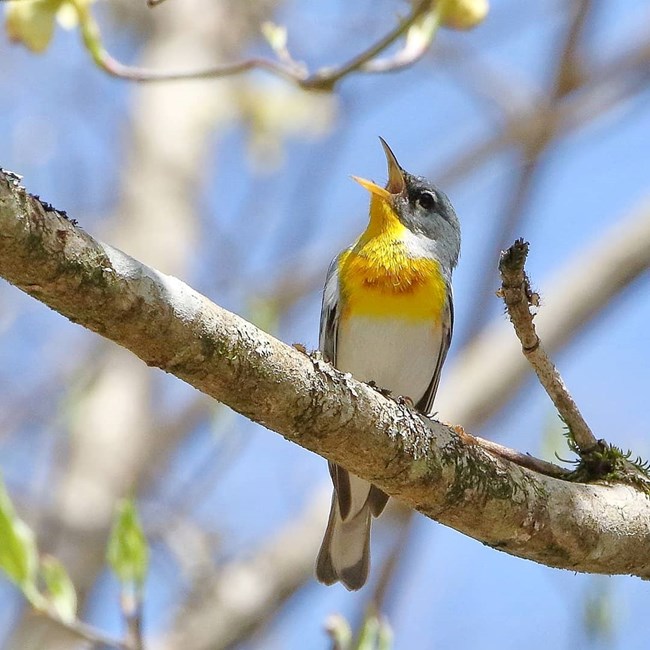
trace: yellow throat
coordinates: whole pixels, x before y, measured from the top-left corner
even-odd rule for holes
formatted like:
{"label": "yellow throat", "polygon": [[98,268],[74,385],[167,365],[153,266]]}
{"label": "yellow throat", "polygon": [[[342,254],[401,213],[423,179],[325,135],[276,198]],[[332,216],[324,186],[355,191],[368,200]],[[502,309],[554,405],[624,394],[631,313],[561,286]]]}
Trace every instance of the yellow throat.
{"label": "yellow throat", "polygon": [[349,250],[343,252],[338,259],[339,278],[344,318],[353,315],[383,317],[399,317],[408,320],[440,320],[446,299],[447,288],[438,263],[435,259],[410,256],[406,238],[408,230],[399,220],[389,203],[381,197],[371,193],[369,225],[361,236]]}

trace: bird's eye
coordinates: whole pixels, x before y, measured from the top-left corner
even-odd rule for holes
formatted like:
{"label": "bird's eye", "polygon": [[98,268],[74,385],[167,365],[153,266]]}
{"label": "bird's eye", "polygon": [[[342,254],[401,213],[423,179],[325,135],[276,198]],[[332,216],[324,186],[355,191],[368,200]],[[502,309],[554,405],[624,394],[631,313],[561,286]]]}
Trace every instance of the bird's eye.
{"label": "bird's eye", "polygon": [[417,199],[417,203],[425,210],[430,210],[436,205],[437,199],[436,195],[432,192],[428,191],[423,191],[418,195]]}

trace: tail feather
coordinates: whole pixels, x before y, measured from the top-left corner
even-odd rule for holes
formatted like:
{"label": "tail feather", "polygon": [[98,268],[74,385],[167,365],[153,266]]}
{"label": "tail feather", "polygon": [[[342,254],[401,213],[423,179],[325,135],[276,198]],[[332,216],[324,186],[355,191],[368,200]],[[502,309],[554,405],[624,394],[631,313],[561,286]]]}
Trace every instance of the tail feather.
{"label": "tail feather", "polygon": [[370,506],[367,502],[356,515],[344,521],[341,516],[337,499],[334,493],[327,527],[318,557],[316,567],[316,578],[328,586],[340,580],[348,590],[358,590],[365,584],[369,570],[369,551],[371,516]]}

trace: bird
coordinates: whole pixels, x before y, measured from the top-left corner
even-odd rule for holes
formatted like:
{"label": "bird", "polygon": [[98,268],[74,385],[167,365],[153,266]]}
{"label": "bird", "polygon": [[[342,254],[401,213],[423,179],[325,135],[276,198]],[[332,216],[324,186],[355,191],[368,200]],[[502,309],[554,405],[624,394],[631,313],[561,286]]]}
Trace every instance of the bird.
{"label": "bird", "polygon": [[[441,373],[451,342],[454,318],[452,284],[452,273],[458,263],[461,239],[460,224],[450,200],[440,189],[423,177],[410,174],[401,167],[387,142],[380,137],[388,166],[388,180],[384,188],[364,178],[351,177],[370,193],[369,221],[365,230],[353,244],[338,254],[329,265],[323,292],[320,326],[319,347],[322,357],[340,371],[404,399],[423,415],[430,416]],[[316,563],[316,578],[326,586],[340,581],[349,591],[356,591],[366,583],[369,571],[371,521],[383,512],[389,497],[380,488],[356,476],[334,462],[328,462],[333,489],[329,519]]]}

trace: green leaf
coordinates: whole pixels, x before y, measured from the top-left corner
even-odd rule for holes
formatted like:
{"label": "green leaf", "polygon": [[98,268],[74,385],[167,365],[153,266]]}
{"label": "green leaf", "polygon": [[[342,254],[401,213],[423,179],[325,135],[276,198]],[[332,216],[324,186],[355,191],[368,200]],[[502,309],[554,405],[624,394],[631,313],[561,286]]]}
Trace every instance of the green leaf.
{"label": "green leaf", "polygon": [[40,572],[47,589],[47,599],[62,621],[67,623],[71,623],[76,619],[77,607],[77,597],[75,588],[65,568],[58,559],[51,556],[44,556],[41,562]]}
{"label": "green leaf", "polygon": [[35,0],[31,1],[8,2],[6,8],[6,22],[5,26],[10,40],[23,43],[27,48],[36,53],[43,52],[49,45],[54,28],[55,16],[63,0]]}
{"label": "green leaf", "polygon": [[121,583],[134,586],[138,589],[142,588],[147,572],[149,551],[147,542],[141,526],[134,501],[131,499],[119,501],[117,505],[107,551],[107,560]]}
{"label": "green leaf", "polygon": [[376,650],[379,624],[377,617],[373,615],[367,617],[364,621],[362,629],[360,631],[359,639],[356,648],[358,650]]}
{"label": "green leaf", "polygon": [[393,646],[393,635],[392,630],[390,626],[385,620],[381,619],[380,624],[378,636],[378,641],[377,646],[378,650],[392,650]]}
{"label": "green leaf", "polygon": [[356,646],[356,650],[391,650],[393,643],[392,631],[388,624],[380,617],[374,614],[370,614],[365,618],[363,626],[361,630],[358,642]]}
{"label": "green leaf", "polygon": [[25,523],[21,520],[17,516],[3,482],[0,479],[0,569],[6,573],[8,577],[20,587],[28,598],[37,593],[35,581],[38,562],[38,553],[33,533]]}

